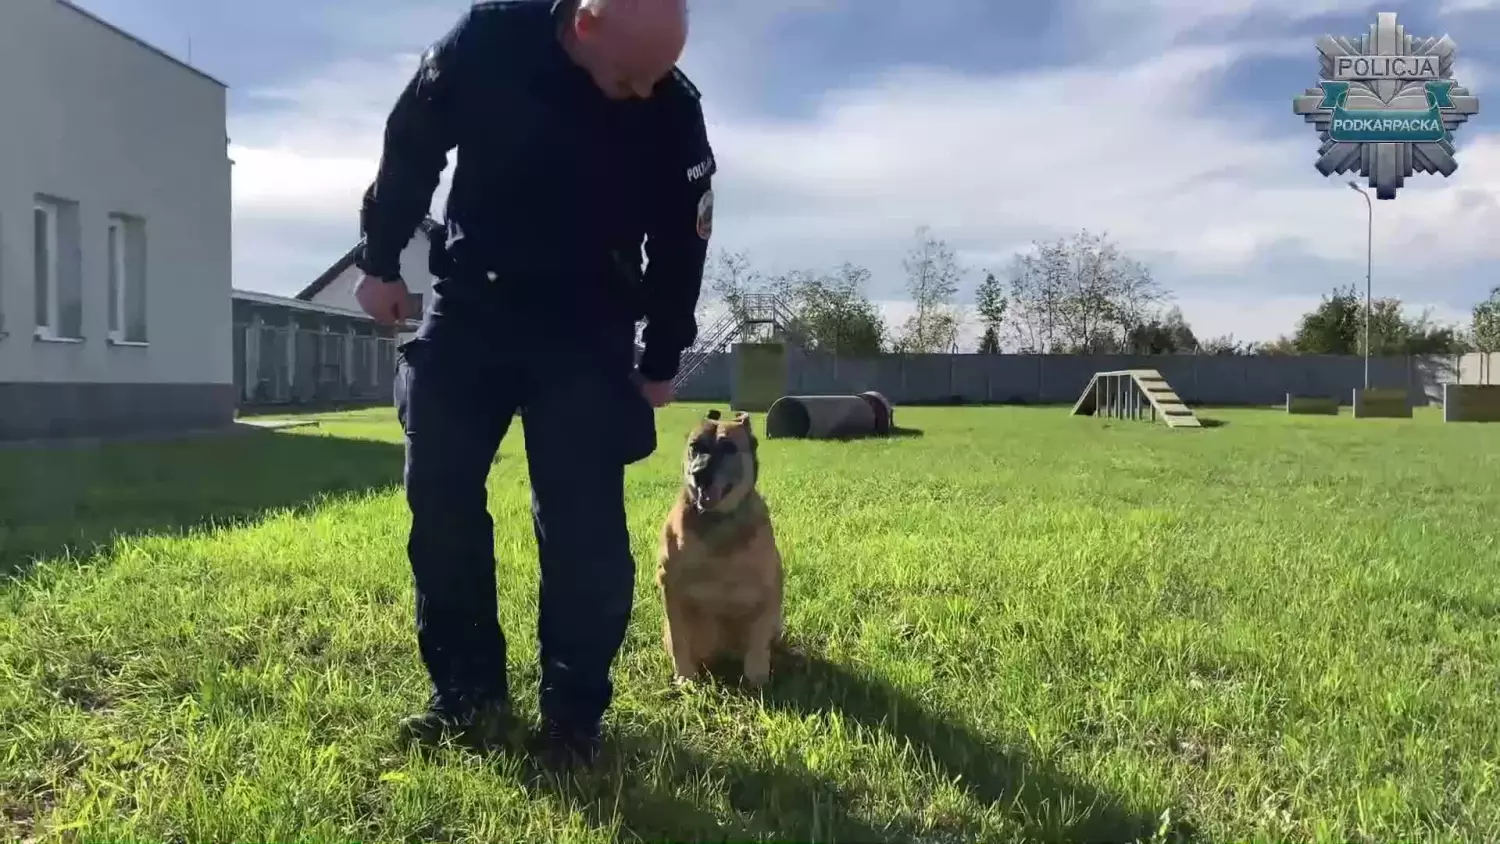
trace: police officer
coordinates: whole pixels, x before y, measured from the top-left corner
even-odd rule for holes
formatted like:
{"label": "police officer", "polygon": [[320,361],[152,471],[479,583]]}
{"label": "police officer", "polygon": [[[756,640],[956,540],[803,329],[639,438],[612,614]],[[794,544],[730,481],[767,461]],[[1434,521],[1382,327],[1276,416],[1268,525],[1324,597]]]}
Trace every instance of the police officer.
{"label": "police officer", "polygon": [[[714,157],[708,143],[697,90],[675,66],[686,40],[686,0],[512,0],[478,3],[426,52],[388,118],[378,175],[364,196],[358,300],[370,315],[389,322],[410,316],[398,258],[427,211],[449,151],[456,148],[440,274],[420,329],[400,350],[395,399],[406,442],[405,489],[412,520],[407,548],[415,582],[418,645],[434,689],[427,709],[402,723],[407,737],[428,742],[455,733],[484,742],[503,740],[509,725],[506,641],[498,622],[494,546],[486,489],[489,467],[515,415],[523,422],[541,575],[539,608],[541,747],[554,762],[592,762],[613,690],[609,672],[630,620],[635,573],[624,505],[624,468],[655,450],[654,408],[667,404],[682,351],[696,339],[694,316],[712,224]],[[636,323],[645,318],[644,351],[636,364]]]}

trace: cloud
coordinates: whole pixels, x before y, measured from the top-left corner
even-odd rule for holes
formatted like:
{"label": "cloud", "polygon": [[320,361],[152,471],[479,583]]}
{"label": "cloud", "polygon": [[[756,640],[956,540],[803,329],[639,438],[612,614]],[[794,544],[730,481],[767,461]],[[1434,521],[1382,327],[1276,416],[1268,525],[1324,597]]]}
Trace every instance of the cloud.
{"label": "cloud", "polygon": [[348,217],[351,208],[357,208],[359,194],[369,182],[372,175],[371,159],[367,157],[310,154],[283,147],[260,148],[238,145],[231,147],[230,156],[234,161],[234,190],[237,214],[270,217]]}
{"label": "cloud", "polygon": [[[739,97],[715,95],[716,80],[746,70],[736,64],[689,70],[701,86],[719,166],[716,247],[747,251],[766,270],[827,266],[851,259],[874,270],[879,300],[900,295],[899,260],[917,226],[926,223],[955,246],[966,264],[996,268],[1034,239],[1069,235],[1082,228],[1103,232],[1151,262],[1201,333],[1264,339],[1291,329],[1297,315],[1330,288],[1330,276],[1363,279],[1366,209],[1338,178],[1324,179],[1314,169],[1317,133],[1290,113],[1291,89],[1276,108],[1246,106],[1224,83],[1247,62],[1305,61],[1311,39],[1177,38],[1183,33],[1267,9],[1308,16],[1364,4],[1249,0],[1209,7],[1180,0],[1153,0],[1154,14],[1137,16],[1159,37],[1180,42],[1131,58],[1102,54],[1086,64],[983,72],[927,64],[899,66],[827,87],[795,113],[768,112]],[[247,242],[272,221],[301,220],[354,232],[358,200],[378,159],[381,122],[417,57],[403,55],[381,60],[338,62],[299,86],[251,93],[257,107],[234,125],[237,227]],[[1460,170],[1451,180],[1418,173],[1395,201],[1375,203],[1375,235],[1381,292],[1459,313],[1467,303],[1434,297],[1430,278],[1500,256],[1500,138],[1473,125],[1460,130]],[[773,13],[737,2],[699,14],[713,16],[691,55],[706,55],[723,42],[726,58],[771,49],[753,37],[774,24]],[[295,290],[349,245],[334,242],[326,255],[308,256],[306,278],[281,278],[289,261],[262,256],[242,259],[269,289]],[[836,3],[782,0],[776,13],[823,14]],[[754,24],[735,44],[719,41],[730,18]],[[1459,79],[1467,85],[1489,74],[1477,67]],[[1273,272],[1266,256],[1281,256]]]}
{"label": "cloud", "polygon": [[1455,14],[1465,12],[1475,12],[1500,10],[1500,0],[1443,0],[1439,8],[1440,14]]}
{"label": "cloud", "polygon": [[[812,121],[765,122],[709,113],[724,175],[719,207],[730,237],[765,244],[805,241],[823,243],[901,237],[922,220],[958,243],[1015,242],[1087,228],[1106,231],[1134,250],[1170,252],[1197,269],[1238,268],[1270,244],[1292,242],[1316,257],[1344,257],[1364,251],[1364,207],[1343,188],[1344,179],[1323,179],[1312,167],[1317,141],[1311,128],[1293,135],[1231,113],[1218,116],[1198,98],[1163,96],[1155,92],[1202,90],[1238,56],[1223,48],[1188,48],[1125,68],[1084,68],[1003,78],[969,77],[918,70],[893,72],[873,87],[831,93]],[[1444,229],[1446,258],[1495,257],[1500,244],[1478,235],[1500,223],[1495,206],[1500,175],[1500,138],[1474,138],[1462,155],[1463,180],[1412,179],[1399,202],[1379,203],[1379,239],[1396,247],[1394,261],[1433,259],[1403,248]]]}
{"label": "cloud", "polygon": [[[418,53],[401,53],[380,60],[348,59],[324,66],[317,75],[293,85],[247,91],[247,111],[231,118],[229,157],[235,162],[232,173],[235,211],[235,286],[287,295],[300,289],[341,256],[358,238],[358,213],[362,195],[377,169],[385,118],[406,80],[418,65]],[[441,207],[449,185],[451,166],[434,194],[434,207]]]}

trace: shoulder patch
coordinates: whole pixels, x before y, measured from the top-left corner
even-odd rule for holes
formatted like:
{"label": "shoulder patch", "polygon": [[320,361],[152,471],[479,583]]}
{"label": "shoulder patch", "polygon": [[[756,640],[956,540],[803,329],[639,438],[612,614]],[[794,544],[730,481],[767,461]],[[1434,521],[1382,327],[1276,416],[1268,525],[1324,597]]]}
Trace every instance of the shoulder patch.
{"label": "shoulder patch", "polygon": [[698,236],[705,241],[710,240],[712,235],[714,210],[714,194],[710,189],[700,197],[696,212],[696,221],[695,225]]}
{"label": "shoulder patch", "polygon": [[674,67],[671,73],[671,78],[676,85],[693,100],[697,100],[701,99],[701,93],[686,75],[679,68]]}

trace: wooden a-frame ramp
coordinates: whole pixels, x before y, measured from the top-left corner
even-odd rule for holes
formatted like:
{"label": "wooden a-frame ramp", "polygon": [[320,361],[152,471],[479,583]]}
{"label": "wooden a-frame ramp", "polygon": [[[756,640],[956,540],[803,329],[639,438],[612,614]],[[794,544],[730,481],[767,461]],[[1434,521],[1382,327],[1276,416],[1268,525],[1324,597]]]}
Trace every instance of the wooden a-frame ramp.
{"label": "wooden a-frame ramp", "polygon": [[1114,418],[1142,419],[1148,411],[1152,422],[1159,418],[1170,428],[1202,428],[1201,422],[1174,391],[1158,371],[1149,369],[1096,372],[1072,409],[1072,415],[1089,415]]}

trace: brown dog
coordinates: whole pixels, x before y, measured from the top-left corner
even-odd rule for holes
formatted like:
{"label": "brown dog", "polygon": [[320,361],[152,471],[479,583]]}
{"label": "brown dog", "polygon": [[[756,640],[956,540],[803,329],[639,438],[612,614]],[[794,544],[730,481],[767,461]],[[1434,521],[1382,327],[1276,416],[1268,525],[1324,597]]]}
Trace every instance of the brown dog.
{"label": "brown dog", "polygon": [[782,633],[783,569],[767,505],[756,489],[759,466],[756,441],[748,413],[739,413],[730,421],[721,421],[717,411],[711,411],[690,434],[684,457],[684,484],[662,530],[657,577],[666,612],[665,645],[672,658],[677,677],[693,678],[716,656],[728,652],[742,658],[744,680],[758,687],[769,678],[771,649]]}

